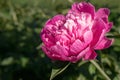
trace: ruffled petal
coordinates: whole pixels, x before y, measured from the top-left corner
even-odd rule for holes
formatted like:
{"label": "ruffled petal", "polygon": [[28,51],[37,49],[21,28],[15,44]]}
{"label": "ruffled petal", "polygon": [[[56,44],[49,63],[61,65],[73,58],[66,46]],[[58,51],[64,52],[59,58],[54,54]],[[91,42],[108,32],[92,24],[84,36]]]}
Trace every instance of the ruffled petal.
{"label": "ruffled petal", "polygon": [[82,3],[75,3],[72,5],[72,9],[68,12],[70,13],[74,11],[78,13],[82,13],[81,12],[92,14],[91,15],[94,20],[95,10],[95,9],[93,5],[89,3],[85,2],[80,2]]}
{"label": "ruffled petal", "polygon": [[70,52],[71,54],[69,55],[76,55],[80,53],[80,51],[84,49],[85,47],[84,43],[82,42],[78,39],[76,40],[75,41],[70,47]]}
{"label": "ruffled petal", "polygon": [[54,16],[51,20],[50,18],[46,23],[44,27],[41,31],[41,32],[40,36],[45,45],[49,47],[53,45],[55,45],[56,42],[55,37],[57,34],[58,32],[59,34],[59,30],[61,26],[62,28],[65,20],[65,19],[64,15],[58,15]]}
{"label": "ruffled petal", "polygon": [[52,59],[51,53],[50,52],[45,45],[42,45],[41,47],[43,51],[48,57]]}
{"label": "ruffled petal", "polygon": [[91,43],[91,46],[95,46],[99,40],[101,40],[104,36],[106,31],[105,30],[105,26],[104,22],[100,19],[96,19],[98,20],[95,20],[92,28],[93,34],[93,39]]}
{"label": "ruffled petal", "polygon": [[77,60],[81,59],[84,55],[85,57],[85,53],[86,55],[89,51],[90,49],[91,48],[87,47],[85,49],[80,52],[77,56]]}
{"label": "ruffled petal", "polygon": [[84,55],[83,60],[91,60],[95,59],[97,55],[95,51],[91,49],[85,54],[85,57]]}
{"label": "ruffled petal", "polygon": [[110,47],[113,42],[113,39],[111,40],[106,37],[104,37],[100,42],[96,44],[95,49],[98,50],[99,50]]}
{"label": "ruffled petal", "polygon": [[54,16],[53,18],[48,20],[45,24],[45,26],[48,25],[56,25],[56,22],[59,21],[65,21],[65,16],[61,14]]}
{"label": "ruffled petal", "polygon": [[67,56],[68,55],[68,51],[62,46],[60,45],[54,45],[56,46],[52,46],[50,49],[50,50],[52,54],[51,53],[52,59],[57,60],[59,60],[66,61],[67,59],[66,55]]}
{"label": "ruffled petal", "polygon": [[109,32],[111,28],[113,25],[113,23],[112,22],[108,22],[108,17],[110,13],[110,10],[107,8],[100,8],[96,13],[96,17],[94,18],[99,18],[103,20],[106,25],[105,28],[106,26],[106,32]]}
{"label": "ruffled petal", "polygon": [[96,13],[96,18],[101,18],[106,24],[108,21],[108,15],[110,14],[110,10],[107,8],[100,8]]}

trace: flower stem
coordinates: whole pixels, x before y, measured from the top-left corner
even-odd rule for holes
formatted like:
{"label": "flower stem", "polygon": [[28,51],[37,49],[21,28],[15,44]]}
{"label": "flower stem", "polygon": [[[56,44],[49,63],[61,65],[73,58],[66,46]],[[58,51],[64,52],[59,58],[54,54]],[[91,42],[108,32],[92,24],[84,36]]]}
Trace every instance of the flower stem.
{"label": "flower stem", "polygon": [[71,63],[69,62],[66,66],[54,73],[54,75],[51,75],[50,80],[52,80],[58,75],[64,71]]}
{"label": "flower stem", "polygon": [[107,74],[103,71],[96,61],[92,60],[90,61],[98,70],[106,79],[107,80],[111,80]]}

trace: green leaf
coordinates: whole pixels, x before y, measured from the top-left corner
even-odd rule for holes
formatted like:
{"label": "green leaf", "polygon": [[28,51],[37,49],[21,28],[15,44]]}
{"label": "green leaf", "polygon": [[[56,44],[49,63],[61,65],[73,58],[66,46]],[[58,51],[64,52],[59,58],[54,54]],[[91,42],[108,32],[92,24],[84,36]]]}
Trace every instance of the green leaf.
{"label": "green leaf", "polygon": [[94,65],[90,64],[89,67],[89,73],[91,74],[95,74],[96,69]]}
{"label": "green leaf", "polygon": [[29,61],[29,59],[25,57],[21,57],[21,59],[20,59],[22,67],[25,67]]}
{"label": "green leaf", "polygon": [[112,79],[114,80],[120,80],[120,74],[119,74]]}
{"label": "green leaf", "polygon": [[14,61],[13,57],[9,57],[4,59],[3,60],[1,63],[2,66],[6,66],[11,65]]}
{"label": "green leaf", "polygon": [[57,61],[53,63],[53,65],[51,75],[50,80],[52,80],[58,75],[64,71],[70,64],[70,62],[61,62]]}

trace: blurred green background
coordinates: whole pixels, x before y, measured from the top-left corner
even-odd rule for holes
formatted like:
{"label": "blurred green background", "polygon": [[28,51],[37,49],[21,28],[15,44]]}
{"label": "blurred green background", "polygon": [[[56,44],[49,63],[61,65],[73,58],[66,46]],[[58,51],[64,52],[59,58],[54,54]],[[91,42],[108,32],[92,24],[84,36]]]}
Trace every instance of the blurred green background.
{"label": "blurred green background", "polygon": [[[82,0],[0,0],[0,80],[49,80],[50,75],[52,67],[52,64],[49,58],[45,56],[45,55],[41,50],[39,45],[42,43],[39,36],[41,28],[42,28],[46,21],[47,20],[57,14],[66,14],[68,10],[71,6],[71,4],[77,1],[79,2]],[[120,80],[120,0],[89,0],[92,4],[96,6],[96,10],[97,9],[101,7],[108,7],[111,11],[111,13],[109,17],[109,21],[113,21],[114,25],[112,29],[108,34],[108,36],[114,38],[115,40],[114,44],[109,48],[101,51],[97,51],[98,55],[97,59],[99,64],[106,73],[110,76],[111,80]],[[80,62],[72,64],[61,74],[54,79],[55,80],[105,80],[103,77],[95,67],[89,62],[85,62],[81,63],[81,60]]]}

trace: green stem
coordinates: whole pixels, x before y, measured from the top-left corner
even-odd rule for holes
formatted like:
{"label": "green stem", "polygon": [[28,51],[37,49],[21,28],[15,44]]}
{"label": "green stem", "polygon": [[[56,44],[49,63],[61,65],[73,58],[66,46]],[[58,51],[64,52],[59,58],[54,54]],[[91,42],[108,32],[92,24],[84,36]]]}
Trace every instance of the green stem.
{"label": "green stem", "polygon": [[82,61],[78,64],[78,68],[79,67],[88,62],[89,61]]}
{"label": "green stem", "polygon": [[50,80],[52,80],[58,75],[64,71],[71,63],[69,62],[65,67],[61,69],[57,72],[56,71],[56,75],[55,73],[54,75],[50,77]]}
{"label": "green stem", "polygon": [[108,75],[104,72],[98,64],[98,63],[93,60],[90,61],[98,70],[106,79],[107,80],[111,80]]}

